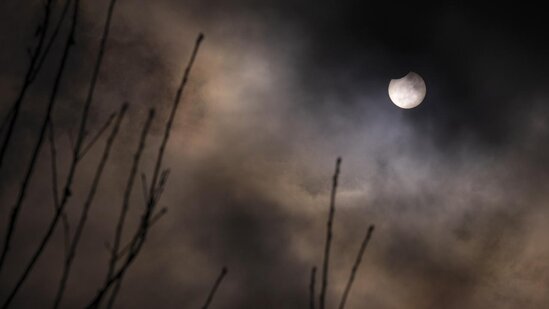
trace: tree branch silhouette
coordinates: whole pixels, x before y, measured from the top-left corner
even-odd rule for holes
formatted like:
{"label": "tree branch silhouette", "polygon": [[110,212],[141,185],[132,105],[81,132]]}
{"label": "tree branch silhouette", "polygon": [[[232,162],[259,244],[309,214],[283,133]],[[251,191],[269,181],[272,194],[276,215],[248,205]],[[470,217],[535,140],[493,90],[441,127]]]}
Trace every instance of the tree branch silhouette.
{"label": "tree branch silhouette", "polygon": [[[62,78],[64,74],[66,65],[71,49],[74,44],[74,36],[78,18],[79,0],[75,0],[70,32],[67,38],[59,67],[57,71],[52,90],[49,99],[46,112],[40,129],[38,139],[33,149],[30,162],[28,166],[18,194],[17,200],[11,211],[0,259],[0,272],[1,270],[10,247],[12,238],[24,200],[26,196],[28,185],[33,174],[35,165],[37,161],[50,120],[51,114],[55,105]],[[61,202],[59,208],[62,208]],[[15,291],[18,289],[19,283]]]}
{"label": "tree branch silhouette", "polygon": [[[50,148],[51,171],[52,173],[52,196],[53,196],[55,211],[59,206],[59,201],[58,180],[57,157],[57,153],[55,141],[55,137],[53,121],[54,120],[50,119],[48,131],[48,136]],[[68,253],[70,242],[70,227],[69,223],[68,218],[65,211],[62,211],[62,217],[63,231],[65,250],[65,258]]]}
{"label": "tree branch silhouette", "polygon": [[374,225],[370,225],[367,233],[362,243],[360,248],[355,262],[352,268],[351,273],[343,294],[339,307],[339,309],[344,309],[348,295],[351,289],[355,277],[359,267],[365,250],[372,236],[374,229]]}
{"label": "tree branch silhouette", "polygon": [[330,199],[330,203],[329,214],[327,224],[327,230],[325,248],[324,252],[323,267],[321,287],[319,305],[319,309],[325,309],[325,303],[326,293],[328,282],[328,277],[329,263],[330,251],[332,236],[332,232],[333,220],[335,213],[335,201],[338,183],[338,179],[340,171],[341,158],[336,159],[336,165],[335,172],[333,178],[332,189]]}
{"label": "tree branch silhouette", "polygon": [[9,144],[14,131],[16,121],[17,121],[21,106],[28,89],[33,82],[36,75],[34,72],[43,48],[50,23],[51,13],[53,4],[53,0],[46,0],[44,8],[44,17],[37,29],[38,41],[36,46],[30,53],[31,60],[23,81],[23,85],[20,89],[16,99],[12,106],[7,112],[12,116],[6,117],[7,123],[7,130],[1,145],[0,146],[0,168],[1,168]]}
{"label": "tree branch silhouette", "polygon": [[[73,149],[73,158],[70,164],[63,193],[59,207],[49,225],[46,232],[37,249],[32,256],[30,262],[25,268],[23,273],[16,283],[15,287],[9,295],[4,305],[5,308],[10,304],[14,297],[33,268],[38,259],[47,245],[57,225],[65,207],[69,199],[72,194],[71,189],[75,174],[79,161],[79,156],[84,140],[86,133],[86,126],[90,109],[95,91],[97,81],[105,51],[106,43],[108,39],[109,33],[114,7],[116,0],[111,0],[107,15],[95,64],[93,70],[90,84],[80,120],[80,126],[75,145]],[[67,46],[71,47],[74,43],[74,35],[79,9],[80,0],[74,0],[74,7],[73,20]],[[6,239],[10,240],[14,224],[10,223],[16,221],[17,217],[23,198],[19,198],[15,208],[17,210],[10,221],[8,229],[9,233]],[[68,54],[67,48],[65,48],[60,73],[65,65]],[[9,241],[3,246],[5,247],[0,262],[4,259],[5,253],[9,247]],[[28,174],[32,174],[36,158],[32,162],[33,167]],[[27,186],[25,183],[23,193],[19,195],[23,197]],[[46,118],[45,126],[49,120],[49,112]],[[54,87],[54,92],[57,93],[57,87]],[[26,178],[30,179],[30,175]],[[41,137],[44,130],[42,130]]]}
{"label": "tree branch silhouette", "polygon": [[114,119],[116,115],[117,114],[113,113],[104,124],[98,131],[86,146],[83,147],[78,156],[78,159],[81,160],[88,152],[100,138],[102,135],[110,125]]}
{"label": "tree branch silhouette", "polygon": [[220,285],[222,281],[228,272],[227,268],[225,267],[223,267],[220,274],[214,284],[207,298],[205,303],[202,308],[203,309],[207,309],[211,303],[214,297],[216,292]]}
{"label": "tree branch silhouette", "polygon": [[310,297],[309,298],[310,309],[315,309],[315,295],[316,275],[316,270],[317,270],[316,266],[314,267],[312,267],[311,272],[310,278],[309,293]]}
{"label": "tree branch silhouette", "polygon": [[115,139],[117,135],[122,121],[126,113],[128,107],[128,103],[124,103],[119,112],[112,130],[107,142],[98,166],[95,173],[90,190],[84,204],[80,218],[75,230],[75,233],[72,241],[70,245],[69,251],[65,262],[62,275],[54,303],[53,308],[57,308],[60,306],[65,289],[67,281],[69,277],[71,268],[83,230],[84,230],[88,215],[90,209],[97,191],[98,186],[100,182],[102,174],[108,160]]}
{"label": "tree branch silhouette", "polygon": [[155,165],[154,164],[153,175],[150,185],[148,197],[145,210],[142,216],[141,222],[130,244],[129,251],[124,262],[117,271],[114,272],[111,277],[107,279],[102,288],[100,288],[96,295],[87,306],[87,308],[98,308],[103,299],[110,289],[114,284],[118,285],[118,281],[122,280],[126,272],[140,252],[148,234],[152,220],[154,211],[159,201],[166,184],[169,173],[168,169],[162,170],[162,164],[165,151],[168,142],[175,117],[181,98],[182,94],[187,82],[200,46],[204,37],[201,32],[197,38],[188,63],[185,69],[172,106],[161,143],[159,147]]}
{"label": "tree branch silhouette", "polygon": [[[119,254],[121,241],[127,214],[129,208],[131,195],[136,175],[138,171],[141,156],[145,148],[146,138],[150,129],[151,124],[155,114],[154,109],[151,109],[146,120],[142,131],[137,149],[133,157],[133,162],[127,182],[124,194],[121,210],[117,224],[112,248],[111,249],[111,256],[106,277],[106,280],[111,277],[115,269]],[[115,288],[108,301],[107,308],[112,308],[121,283],[121,279],[116,285]]]}

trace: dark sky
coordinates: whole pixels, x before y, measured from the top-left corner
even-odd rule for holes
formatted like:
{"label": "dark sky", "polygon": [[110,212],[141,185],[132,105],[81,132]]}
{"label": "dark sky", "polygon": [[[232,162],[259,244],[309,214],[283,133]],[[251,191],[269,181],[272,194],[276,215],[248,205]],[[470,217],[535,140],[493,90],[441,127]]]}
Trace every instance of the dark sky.
{"label": "dark sky", "polygon": [[[132,155],[149,106],[158,109],[140,171],[149,173],[176,88],[198,32],[206,35],[178,113],[164,162],[172,171],[160,206],[169,212],[155,225],[140,256],[124,282],[117,305],[122,308],[195,308],[201,306],[222,266],[229,269],[211,308],[306,308],[310,267],[321,264],[331,181],[336,157],[343,158],[336,212],[328,301],[331,307],[337,306],[360,244],[370,223],[377,226],[348,300],[347,308],[545,308],[549,302],[548,183],[548,68],[544,10],[523,4],[482,6],[457,2],[435,4],[353,1],[274,1],[118,0],[88,127],[94,132],[123,101],[131,103],[90,214],[63,304],[67,308],[82,307],[102,283],[109,256],[104,244],[112,238]],[[108,1],[82,2],[82,17],[54,113],[61,180],[66,173],[71,137],[75,135],[100,38]],[[62,47],[60,39],[24,102],[14,141],[0,171],[0,218],[7,223],[45,108]],[[0,2],[0,86],[2,118],[15,98],[29,61],[25,50],[34,43],[33,34],[42,15],[40,2],[7,0]],[[53,213],[48,145],[44,145],[5,269],[0,274],[0,297],[2,301],[29,258]],[[63,252],[62,232],[60,228],[15,301],[14,308],[44,307],[52,303],[61,268]],[[411,70],[424,77],[428,95],[419,107],[405,111],[392,104],[387,94],[388,81],[405,75]],[[105,141],[103,137],[81,164],[67,211],[75,225]],[[143,207],[140,185],[135,188],[130,213],[130,232],[138,221]],[[59,38],[66,36],[66,24]]]}

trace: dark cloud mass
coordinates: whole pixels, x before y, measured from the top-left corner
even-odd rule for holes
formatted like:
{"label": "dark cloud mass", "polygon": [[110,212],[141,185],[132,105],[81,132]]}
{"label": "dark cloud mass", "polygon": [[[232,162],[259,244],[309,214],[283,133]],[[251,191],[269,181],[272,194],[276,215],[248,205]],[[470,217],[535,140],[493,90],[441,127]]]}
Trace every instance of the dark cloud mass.
{"label": "dark cloud mass", "polygon": [[[161,204],[169,212],[154,226],[141,255],[123,283],[117,305],[122,308],[196,308],[202,305],[222,266],[229,269],[211,308],[306,308],[311,266],[321,266],[333,165],[339,155],[343,160],[335,221],[328,304],[337,306],[361,241],[370,223],[377,226],[348,300],[347,308],[546,308],[549,303],[548,186],[548,68],[544,10],[533,7],[496,5],[488,7],[458,3],[434,4],[350,1],[176,1],[172,0],[144,1],[119,0],[90,118],[89,130],[94,132],[123,101],[131,103],[86,226],[63,304],[65,308],[81,307],[92,297],[104,278],[109,256],[104,244],[112,238],[133,153],[149,107],[158,109],[140,171],[149,173],[176,88],[198,32],[206,35],[176,119],[164,162],[172,171]],[[108,1],[82,1],[82,17],[54,116],[61,178],[66,174],[71,147],[100,39]],[[25,100],[12,145],[0,172],[0,218],[7,223],[49,95],[62,47],[59,41]],[[2,118],[15,98],[29,60],[26,52],[42,13],[42,1],[3,1],[0,5],[0,86]],[[43,148],[11,250],[0,278],[0,299],[4,299],[28,260],[53,213],[48,146]],[[14,302],[14,308],[50,307],[60,275],[63,255],[63,236],[60,228]],[[429,93],[420,107],[402,111],[390,103],[386,90],[390,79],[402,77],[411,70],[423,75]],[[67,213],[72,223],[76,222],[105,140],[101,140],[81,164]],[[139,182],[132,198],[128,231],[136,226],[144,206]],[[63,38],[69,27],[60,29]]]}

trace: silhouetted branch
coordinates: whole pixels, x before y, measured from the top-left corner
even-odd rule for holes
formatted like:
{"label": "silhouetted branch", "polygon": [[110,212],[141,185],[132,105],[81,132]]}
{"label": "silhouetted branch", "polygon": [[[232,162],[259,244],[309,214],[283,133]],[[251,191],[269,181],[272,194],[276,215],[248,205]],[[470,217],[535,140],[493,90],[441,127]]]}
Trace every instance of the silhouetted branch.
{"label": "silhouetted branch", "polygon": [[[50,147],[50,153],[52,176],[52,192],[54,204],[55,209],[59,208],[58,178],[57,167],[57,154],[55,142],[54,128],[52,119],[50,119],[49,126],[48,135]],[[62,216],[63,230],[65,250],[65,259],[67,256],[70,244],[70,228],[68,218],[65,212],[63,210]]]}
{"label": "silhouetted branch", "polygon": [[368,229],[368,231],[362,243],[354,265],[353,266],[349,279],[344,291],[339,307],[339,309],[344,309],[347,298],[352,286],[355,277],[359,267],[365,250],[371,238],[372,234],[374,230],[374,225],[371,225]]}
{"label": "silhouetted branch", "polygon": [[54,308],[58,308],[62,300],[68,278],[69,278],[71,267],[77,250],[81,235],[84,229],[87,220],[88,214],[92,204],[105,166],[108,160],[115,139],[117,135],[122,121],[128,108],[128,104],[124,102],[116,119],[115,124],[107,141],[106,146],[95,173],[90,190],[84,204],[80,218],[76,228],[74,236],[65,262],[61,279],[54,303]]}
{"label": "silhouetted branch", "polygon": [[141,180],[143,192],[144,197],[144,201],[147,202],[148,200],[148,194],[147,192],[148,188],[147,181],[145,173],[141,173]]}
{"label": "silhouetted branch", "polygon": [[9,108],[1,124],[0,125],[0,138],[2,138],[4,130],[6,129],[14,112],[13,111],[13,106]]}
{"label": "silhouetted branch", "polygon": [[148,198],[144,214],[142,216],[141,222],[130,244],[130,248],[125,261],[121,266],[108,280],[98,292],[88,305],[87,308],[97,308],[100,304],[105,295],[116,282],[121,280],[138,255],[147,237],[151,223],[151,219],[167,180],[168,170],[164,169],[161,173],[161,167],[165,150],[180,99],[198,51],[200,44],[203,39],[203,35],[199,34],[194,47],[191,57],[183,75],[183,78],[177,92],[166,127],[162,141],[159,148],[155,166],[153,170],[153,177],[150,185]]}
{"label": "silhouetted branch", "polygon": [[[156,214],[151,217],[149,225],[149,229],[153,227],[155,223],[161,219],[167,212],[167,208],[161,208]],[[117,255],[117,260],[118,260],[124,257],[128,252],[132,244],[132,242],[127,242],[119,251]],[[112,249],[110,246],[106,246],[110,253]]]}
{"label": "silhouetted branch", "polygon": [[330,206],[328,219],[327,224],[327,232],[325,248],[324,253],[323,268],[322,281],[320,294],[319,309],[325,309],[325,304],[326,292],[328,281],[329,260],[330,254],[330,250],[332,235],[332,230],[333,220],[335,213],[335,201],[339,174],[340,170],[341,158],[337,158],[335,172],[333,178],[333,182],[330,200]]}
{"label": "silhouetted branch", "polygon": [[53,122],[50,118],[49,125],[48,135],[50,147],[51,164],[52,174],[52,193],[54,201],[54,205],[56,209],[59,207],[58,183],[57,170],[57,154],[54,135],[54,129]]}
{"label": "silhouetted branch", "polygon": [[167,212],[167,208],[162,208],[154,215],[152,217],[150,221],[150,227],[153,227],[155,223],[161,219]]}
{"label": "silhouetted branch", "polygon": [[[148,134],[155,113],[153,108],[149,112],[149,113],[141,134],[137,150],[133,157],[133,162],[125,189],[121,211],[116,228],[113,245],[111,252],[111,257],[106,277],[106,281],[111,277],[114,271],[118,257],[120,244],[122,237],[123,231],[128,209],[129,209],[130,200],[134,182],[139,166],[140,159],[145,147],[146,138]],[[110,308],[113,306],[121,281],[119,281],[115,287],[114,291],[109,299],[107,307]]]}
{"label": "silhouetted branch", "polygon": [[[120,267],[107,281],[102,288],[101,287],[96,295],[86,307],[87,308],[97,308],[106,294],[112,286],[122,279],[126,272],[133,263],[138,255],[146,239],[147,234],[151,226],[151,221],[152,211],[154,208],[153,200],[149,198],[149,202],[147,205],[144,213],[142,216],[141,222],[129,246],[128,253],[124,262]],[[164,184],[160,183],[159,185],[163,186]]]}
{"label": "silhouetted branch", "polygon": [[316,266],[314,267],[312,267],[311,272],[310,281],[309,292],[310,296],[309,301],[310,305],[310,309],[315,309],[315,295],[316,275]]}
{"label": "silhouetted branch", "polygon": [[78,156],[78,160],[81,160],[99,139],[101,136],[106,130],[110,125],[116,115],[116,113],[114,113],[110,115],[108,119],[86,146],[83,147]]}
{"label": "silhouetted branch", "polygon": [[[46,37],[47,31],[49,27],[53,0],[47,0],[44,9],[44,17],[42,22],[37,29],[38,38],[38,42],[35,48],[30,53],[31,60],[24,78],[23,84],[14,103],[8,112],[11,113],[11,117],[7,117],[8,122],[6,134],[0,146],[0,168],[1,168],[6,152],[12,136],[22,103],[28,89],[34,81],[34,69],[39,59]],[[1,269],[3,258],[0,258],[0,269]]]}
{"label": "silhouetted branch", "polygon": [[[122,277],[120,277],[118,281],[116,281],[115,285],[107,303],[107,307],[108,309],[113,308],[115,300],[116,300],[118,293],[120,290],[123,279],[123,275]],[[167,210],[166,208],[163,208],[155,215],[150,219],[149,229],[153,227],[156,222],[165,214],[166,214]],[[123,257],[126,252],[130,247],[130,244],[127,244],[122,250],[118,256],[117,255],[117,259]]]}
{"label": "silhouetted branch", "polygon": [[[33,255],[29,263],[25,269],[22,275],[17,282],[15,287],[4,304],[4,308],[8,306],[26,278],[29,274],[51,238],[66,204],[72,194],[71,189],[75,173],[79,162],[78,158],[83,142],[86,130],[86,125],[95,89],[96,84],[101,66],[109,31],[115,0],[111,0],[103,33],[98,54],[93,71],[89,89],[84,106],[80,122],[80,128],[73,151],[73,157],[68,170],[67,177],[60,205],[49,225],[47,230],[37,249]],[[66,45],[70,46],[74,44],[74,35],[80,0],[75,0],[74,4],[73,25],[72,23],[69,39]],[[67,52],[66,49],[62,59],[62,68],[66,62]],[[8,232],[14,228],[8,227]],[[49,121],[49,113],[47,118]],[[11,239],[11,231],[9,236]]]}
{"label": "silhouetted branch", "polygon": [[[66,65],[71,48],[74,44],[74,37],[78,16],[79,0],[76,0],[75,3],[70,32],[66,41],[61,60],[54,82],[52,91],[50,95],[45,115],[39,132],[39,136],[32,153],[30,162],[26,172],[15,204],[12,208],[5,236],[3,248],[0,257],[0,270],[1,270],[10,247],[13,234],[23,202],[26,196],[28,185],[33,174],[35,165],[38,157],[51,116],[52,111],[55,105],[57,96],[59,89],[61,80],[65,70]],[[23,276],[14,289],[3,306],[8,306],[27,274],[26,270]],[[60,209],[62,207],[60,202]]]}
{"label": "silhouetted branch", "polygon": [[205,303],[202,308],[203,309],[207,309],[211,303],[216,292],[223,279],[226,275],[228,271],[226,267],[223,267],[220,274],[210,292],[207,298]]}
{"label": "silhouetted branch", "polygon": [[167,144],[170,134],[171,130],[184,88],[185,88],[189,75],[193,65],[200,46],[202,41],[204,37],[202,33],[200,33],[196,40],[195,45],[193,50],[188,64],[184,72],[183,77],[180,84],[178,89],[176,95],[168,120],[166,124],[166,128],[164,134],[163,139],[160,146],[156,164],[153,172],[152,181],[151,179],[149,198],[153,198],[157,187],[158,173],[160,172],[164,154],[165,148]]}
{"label": "silhouetted branch", "polygon": [[57,37],[59,32],[67,13],[70,6],[71,0],[66,0],[61,13],[58,21],[55,28],[42,53],[39,58],[32,74],[32,79],[34,80],[39,72],[47,57],[51,48]]}
{"label": "silhouetted branch", "polygon": [[153,196],[152,197],[152,198],[153,199],[155,206],[158,200],[159,201],[165,187],[165,183],[167,182],[170,171],[169,169],[164,169],[166,170],[163,170],[160,176],[160,180],[159,183],[163,185],[158,185],[158,187],[155,191]]}

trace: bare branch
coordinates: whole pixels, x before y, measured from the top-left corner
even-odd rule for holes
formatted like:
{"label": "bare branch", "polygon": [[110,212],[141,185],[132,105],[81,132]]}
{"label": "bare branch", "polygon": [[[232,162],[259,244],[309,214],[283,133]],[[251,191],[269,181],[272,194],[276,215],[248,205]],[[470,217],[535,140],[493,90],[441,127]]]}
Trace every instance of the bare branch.
{"label": "bare branch", "polygon": [[152,181],[151,179],[149,197],[152,198],[155,196],[155,192],[157,187],[158,173],[160,172],[165,150],[167,143],[169,139],[171,130],[180,101],[190,73],[202,41],[204,37],[202,33],[200,33],[197,38],[189,61],[183,75],[181,82],[177,91],[173,105],[167,122],[166,127],[161,145],[160,145],[156,163],[153,172]]}
{"label": "bare branch", "polygon": [[339,309],[344,309],[347,298],[352,286],[355,277],[359,267],[365,250],[371,238],[372,234],[374,230],[374,225],[371,225],[368,229],[368,231],[362,243],[354,265],[351,271],[350,277],[343,294],[339,307]]}
{"label": "bare branch", "polygon": [[316,266],[314,267],[312,267],[311,272],[310,280],[309,293],[310,297],[309,298],[310,309],[315,309],[315,295],[316,275]]}
{"label": "bare branch", "polygon": [[104,124],[98,131],[96,134],[90,141],[87,145],[83,147],[78,156],[78,160],[81,160],[99,139],[103,133],[104,133],[116,116],[116,113],[112,113]]}
{"label": "bare branch", "polygon": [[[115,269],[118,257],[118,253],[126,219],[127,213],[129,208],[131,195],[135,178],[137,173],[141,157],[145,147],[146,138],[148,134],[155,112],[152,108],[149,113],[141,134],[138,146],[133,158],[133,162],[127,182],[123,199],[121,210],[116,228],[113,245],[111,252],[111,257],[106,277],[106,281],[111,277]],[[114,292],[112,293],[107,306],[108,308],[112,307],[118,291],[119,289],[120,281],[115,288]]]}
{"label": "bare branch", "polygon": [[186,83],[199,48],[200,44],[204,37],[200,33],[197,39],[190,59],[184,73],[182,81],[176,95],[169,118],[166,125],[163,139],[160,145],[153,173],[153,177],[149,189],[148,201],[139,226],[130,244],[129,252],[124,262],[115,273],[108,280],[98,292],[88,305],[87,308],[97,308],[100,304],[105,295],[110,289],[112,285],[123,279],[124,275],[140,252],[146,240],[151,224],[151,219],[161,193],[167,180],[168,170],[161,171],[161,167],[165,150],[180,99],[183,90]]}
{"label": "bare branch", "polygon": [[[162,208],[159,212],[151,217],[149,225],[149,228],[152,228],[156,222],[158,222],[167,212],[167,208]],[[132,244],[132,242],[127,242],[118,253],[116,258],[118,260],[124,257],[128,252]]]}
{"label": "bare branch", "polygon": [[202,308],[203,309],[207,309],[211,303],[219,286],[226,275],[228,271],[226,267],[223,267],[220,274],[210,292],[207,298],[205,303]]}
{"label": "bare branch", "polygon": [[[65,206],[72,194],[71,189],[74,177],[78,164],[78,155],[81,149],[86,131],[86,125],[94,93],[104,54],[109,31],[114,4],[117,0],[111,0],[111,4],[108,11],[105,25],[98,54],[93,71],[89,89],[80,120],[80,127],[74,149],[72,161],[68,170],[67,177],[63,193],[59,207],[51,221],[45,234],[29,263],[25,268],[23,273],[17,282],[15,287],[9,295],[2,308],[7,308],[43,252],[55,230]],[[69,37],[67,41],[67,46],[71,47],[74,43],[74,35],[79,8],[80,0],[74,0],[74,7],[73,20]],[[68,54],[68,47],[66,47],[62,58],[61,73],[65,65]],[[4,260],[5,253],[9,247],[9,242],[5,242],[4,249],[0,263]],[[15,222],[20,206],[17,206],[17,212],[12,212],[12,218],[10,222]],[[6,239],[10,241],[13,228],[11,223],[8,229],[9,233]],[[24,193],[27,185],[25,183],[23,193],[19,195],[24,197]],[[57,86],[54,86],[54,93],[57,93]],[[17,205],[20,205],[22,198],[20,198]],[[57,80],[63,74],[58,74]],[[46,118],[49,121],[49,112]],[[44,127],[48,124],[46,120]],[[32,174],[32,170],[27,174]]]}
{"label": "bare branch", "polygon": [[[45,3],[44,12],[44,17],[42,22],[39,26],[37,34],[38,34],[38,42],[35,48],[30,51],[30,63],[24,78],[22,86],[15,101],[10,109],[11,116],[6,118],[8,122],[6,134],[0,146],[0,168],[1,168],[7,149],[14,131],[15,126],[23,101],[28,89],[33,82],[33,73],[44,45],[48,28],[50,24],[51,12],[53,4],[53,0],[49,0]],[[0,269],[1,269],[3,258],[0,258]]]}
{"label": "bare branch", "polygon": [[13,110],[13,106],[9,108],[1,124],[0,125],[0,138],[1,138],[4,131],[8,125],[9,124],[14,112]]}
{"label": "bare branch", "polygon": [[143,192],[144,197],[144,201],[147,202],[148,200],[148,195],[147,191],[148,191],[147,181],[145,173],[141,173],[141,180]]}
{"label": "bare branch", "polygon": [[169,169],[164,169],[161,174],[159,183],[158,187],[154,193],[153,197],[152,197],[156,205],[158,203],[165,187],[165,185],[167,182],[170,171]]}
{"label": "bare branch", "polygon": [[50,147],[51,166],[52,172],[52,192],[54,201],[54,205],[56,209],[59,207],[58,181],[57,172],[57,154],[54,135],[54,128],[52,118],[48,123],[49,127],[48,129],[49,134],[48,135]]}
{"label": "bare branch", "polygon": [[[75,0],[74,10],[72,20],[71,29],[67,39],[61,60],[54,82],[52,91],[50,95],[45,115],[40,128],[38,139],[35,145],[31,156],[31,160],[28,166],[15,204],[12,208],[5,236],[3,248],[0,257],[0,270],[1,270],[10,247],[12,238],[24,200],[26,196],[28,185],[33,174],[35,165],[44,139],[53,109],[55,105],[62,78],[65,71],[66,64],[74,41],[74,37],[78,16],[79,0]],[[24,279],[22,278],[5,302],[4,306],[8,306]],[[26,278],[26,273],[22,276]]]}
{"label": "bare branch", "polygon": [[330,200],[330,206],[328,219],[327,224],[327,232],[325,248],[324,254],[323,269],[321,289],[320,295],[319,308],[324,309],[325,307],[325,302],[328,280],[329,260],[332,235],[332,230],[333,220],[335,213],[335,201],[338,183],[338,179],[340,171],[341,158],[338,158],[336,162],[336,166],[334,175]]}
{"label": "bare branch", "polygon": [[55,299],[53,308],[58,308],[61,304],[67,281],[69,277],[71,268],[80,240],[82,234],[87,220],[88,214],[92,204],[105,167],[109,157],[115,139],[117,135],[122,121],[126,113],[128,106],[125,102],[122,106],[107,142],[98,166],[95,173],[90,190],[84,204],[82,211],[69,251],[67,258],[66,258],[60,283]]}
{"label": "bare branch", "polygon": [[[49,126],[49,135],[48,135],[50,147],[50,153],[52,176],[52,190],[55,210],[59,209],[59,200],[58,181],[57,154],[55,142],[54,128],[52,119],[50,119]],[[62,213],[62,219],[64,240],[65,250],[65,258],[67,257],[70,244],[70,227],[69,223],[68,218],[64,210]]]}
{"label": "bare branch", "polygon": [[61,13],[59,19],[53,32],[37,62],[30,79],[34,80],[38,74],[48,55],[51,48],[57,37],[59,32],[67,13],[70,6],[71,0],[66,0]]}

